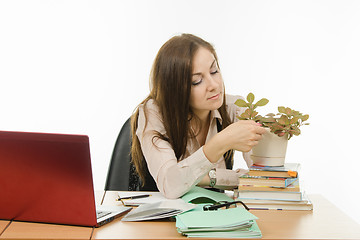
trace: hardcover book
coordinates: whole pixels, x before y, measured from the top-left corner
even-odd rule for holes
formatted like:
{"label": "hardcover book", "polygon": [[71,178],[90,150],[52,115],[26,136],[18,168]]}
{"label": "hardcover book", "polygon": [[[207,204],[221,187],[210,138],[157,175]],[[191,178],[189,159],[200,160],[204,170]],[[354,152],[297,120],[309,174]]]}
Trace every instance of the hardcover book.
{"label": "hardcover book", "polygon": [[298,177],[297,175],[299,171],[301,166],[300,163],[285,163],[284,166],[278,166],[276,167],[272,166],[268,166],[252,165],[249,169],[249,171],[248,175],[251,176],[256,176],[277,177],[282,177],[286,178],[293,177]]}
{"label": "hardcover book", "polygon": [[298,181],[298,178],[286,178],[270,177],[256,176],[252,176],[244,175],[239,178],[239,186],[242,185],[252,185],[263,186],[276,187],[280,187],[285,188],[292,184],[293,184]]}

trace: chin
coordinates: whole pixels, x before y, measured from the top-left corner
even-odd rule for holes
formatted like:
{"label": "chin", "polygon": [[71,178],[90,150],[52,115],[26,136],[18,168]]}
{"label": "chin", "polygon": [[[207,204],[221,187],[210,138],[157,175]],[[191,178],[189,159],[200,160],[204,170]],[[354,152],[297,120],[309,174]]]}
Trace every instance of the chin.
{"label": "chin", "polygon": [[216,103],[215,102],[211,108],[211,110],[216,110],[220,108],[223,104],[223,99],[222,99]]}

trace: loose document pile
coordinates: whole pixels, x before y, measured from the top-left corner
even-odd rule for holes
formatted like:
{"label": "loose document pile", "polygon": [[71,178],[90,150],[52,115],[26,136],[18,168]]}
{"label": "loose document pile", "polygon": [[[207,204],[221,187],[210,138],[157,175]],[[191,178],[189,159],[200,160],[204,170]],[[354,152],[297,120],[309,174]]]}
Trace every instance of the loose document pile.
{"label": "loose document pile", "polygon": [[261,238],[262,236],[261,232],[256,222],[257,217],[252,214],[241,206],[236,208],[222,209],[207,211],[203,211],[203,206],[211,203],[224,201],[231,202],[234,200],[222,193],[215,192],[201,188],[195,187],[181,198],[187,202],[197,203],[197,207],[194,209],[183,213],[176,216],[176,226],[178,232],[189,237],[198,237],[211,238],[215,237],[220,238]]}
{"label": "loose document pile", "polygon": [[[138,206],[125,216],[121,221],[140,221],[161,219],[175,216],[176,222],[176,227],[178,232],[189,237],[220,238],[261,238],[262,234],[256,222],[257,217],[252,214],[241,206],[225,209],[209,210],[205,211],[203,206],[215,206],[219,203],[232,203],[234,200],[223,193],[215,192],[199,187],[195,187],[184,195],[181,199],[171,200],[165,198],[158,192],[143,192],[137,194],[148,194],[150,197],[142,198],[136,198],[123,201],[124,205]],[[120,199],[125,197],[119,193]],[[122,193],[126,195],[130,193]]]}
{"label": "loose document pile", "polygon": [[194,204],[185,203],[182,199],[171,200],[167,199],[160,202],[145,204],[140,205],[138,208],[134,209],[123,218],[122,221],[140,221],[160,219],[175,216],[180,213],[191,210],[191,209],[196,208]]}

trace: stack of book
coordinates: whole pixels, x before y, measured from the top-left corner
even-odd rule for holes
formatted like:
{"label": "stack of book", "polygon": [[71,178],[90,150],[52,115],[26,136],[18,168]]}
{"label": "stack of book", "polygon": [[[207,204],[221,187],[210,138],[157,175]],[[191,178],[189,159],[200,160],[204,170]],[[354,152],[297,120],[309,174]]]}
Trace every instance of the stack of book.
{"label": "stack of book", "polygon": [[239,194],[239,200],[243,201],[250,209],[265,209],[288,210],[312,210],[313,206],[311,202],[300,187],[299,180],[300,163],[285,163],[285,165],[280,167],[262,166],[254,165],[250,167],[247,175],[240,177],[238,190]]}

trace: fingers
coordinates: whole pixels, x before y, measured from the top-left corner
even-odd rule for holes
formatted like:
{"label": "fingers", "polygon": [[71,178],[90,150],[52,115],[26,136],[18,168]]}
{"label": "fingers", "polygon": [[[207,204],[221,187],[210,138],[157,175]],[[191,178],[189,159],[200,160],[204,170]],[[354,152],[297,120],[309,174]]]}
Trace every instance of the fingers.
{"label": "fingers", "polygon": [[244,152],[249,152],[253,147],[257,145],[262,138],[262,135],[266,132],[265,128],[262,127],[261,124],[257,123],[253,121],[248,121],[251,123],[249,123],[251,127],[247,130],[249,130],[249,134],[247,143],[247,147],[246,147]]}
{"label": "fingers", "polygon": [[256,123],[256,127],[257,126],[255,129],[256,133],[261,135],[265,133],[266,131],[264,127],[261,127],[263,126],[259,123]]}
{"label": "fingers", "polygon": [[228,129],[229,131],[227,132],[231,138],[232,139],[230,144],[232,145],[231,148],[240,151],[244,152],[248,152],[262,139],[262,135],[267,131],[257,123],[255,121],[247,120],[242,120],[232,124]]}
{"label": "fingers", "polygon": [[264,134],[266,130],[265,129],[260,123],[256,123],[255,121],[249,120],[241,120],[237,122],[239,125],[243,125],[248,126],[249,130],[257,134],[261,134],[260,135]]}
{"label": "fingers", "polygon": [[258,141],[248,141],[248,142],[242,145],[241,149],[238,149],[241,151],[246,153],[251,151],[254,146],[258,144]]}
{"label": "fingers", "polygon": [[262,134],[254,134],[252,139],[249,139],[253,141],[258,141],[262,139]]}
{"label": "fingers", "polygon": [[235,171],[239,177],[240,176],[247,174],[249,171],[250,170],[244,169],[238,168],[240,169],[236,169]]}
{"label": "fingers", "polygon": [[265,128],[261,126],[262,125],[253,121],[249,121],[251,125],[251,127],[249,129],[250,135],[249,139],[250,141],[254,141],[256,142],[262,139],[262,135],[266,132]]}

